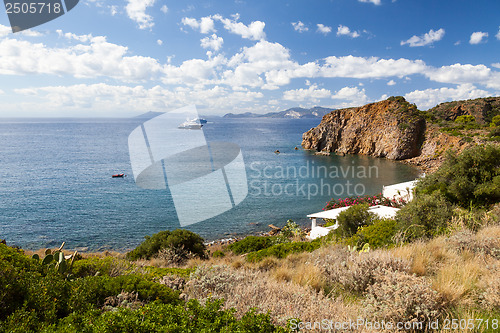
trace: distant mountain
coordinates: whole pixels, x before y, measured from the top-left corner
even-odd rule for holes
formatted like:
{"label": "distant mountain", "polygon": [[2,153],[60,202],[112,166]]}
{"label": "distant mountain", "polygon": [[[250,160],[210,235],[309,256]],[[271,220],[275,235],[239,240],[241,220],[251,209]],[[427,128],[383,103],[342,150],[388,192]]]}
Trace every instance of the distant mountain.
{"label": "distant mountain", "polygon": [[225,118],[287,118],[291,119],[312,118],[320,118],[336,109],[326,108],[317,106],[312,108],[308,109],[298,107],[289,109],[284,111],[267,113],[265,114],[259,114],[248,112],[241,114],[237,114],[229,113],[223,116]]}

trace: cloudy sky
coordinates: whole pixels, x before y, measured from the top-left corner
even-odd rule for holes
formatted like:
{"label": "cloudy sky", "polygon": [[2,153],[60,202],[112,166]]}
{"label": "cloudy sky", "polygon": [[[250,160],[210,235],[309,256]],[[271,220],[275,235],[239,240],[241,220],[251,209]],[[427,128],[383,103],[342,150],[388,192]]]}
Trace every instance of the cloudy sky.
{"label": "cloudy sky", "polygon": [[0,116],[128,116],[149,111],[166,111],[194,103],[203,115],[221,115],[228,112],[271,112],[297,106],[310,107],[317,105],[336,108],[361,105],[400,94],[423,110],[445,101],[500,95],[500,1],[482,0],[313,0],[266,0],[185,1],[155,0],[82,0],[74,9],[59,18],[30,30],[12,34],[5,9],[0,17]]}

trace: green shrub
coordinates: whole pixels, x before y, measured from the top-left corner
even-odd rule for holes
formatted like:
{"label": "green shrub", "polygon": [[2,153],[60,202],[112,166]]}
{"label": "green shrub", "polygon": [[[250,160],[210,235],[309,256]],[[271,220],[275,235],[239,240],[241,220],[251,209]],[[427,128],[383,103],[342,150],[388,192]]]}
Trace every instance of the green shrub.
{"label": "green shrub", "polygon": [[289,219],[284,227],[281,229],[280,234],[284,237],[289,238],[298,237],[302,237],[303,235],[303,231],[298,224],[294,222],[295,221]]}
{"label": "green shrub", "polygon": [[420,195],[409,203],[399,211],[396,216],[397,228],[402,233],[403,240],[408,241],[424,237],[430,237],[444,233],[453,213],[451,204],[447,201],[445,197],[437,192],[430,194]]}
{"label": "green shrub", "polygon": [[500,115],[497,115],[493,117],[491,122],[490,125],[492,127],[496,127],[500,126]]}
{"label": "green shrub", "polygon": [[33,281],[36,283],[41,277],[41,266],[37,265],[36,261],[24,255],[22,251],[15,249],[4,244],[0,243],[0,320],[4,319],[16,309],[22,305],[27,294],[27,286]]}
{"label": "green shrub", "polygon": [[252,236],[248,236],[243,239],[229,245],[227,248],[236,254],[242,254],[261,250],[269,247],[273,245],[274,241],[273,237]]}
{"label": "green shrub", "polygon": [[220,258],[225,257],[225,253],[224,252],[220,250],[217,250],[213,252],[212,255],[213,258]]}
{"label": "green shrub", "polygon": [[490,146],[476,146],[464,151],[459,156],[449,151],[443,164],[436,172],[425,177],[416,185],[416,201],[418,201],[420,195],[431,194],[436,192],[445,197],[448,202],[455,204],[467,209],[471,206],[488,206],[500,201],[500,147]]}
{"label": "green shrub", "polygon": [[249,253],[246,258],[249,262],[257,262],[261,260],[266,257],[272,256],[278,258],[284,258],[292,253],[311,252],[317,249],[321,246],[320,240],[315,240],[310,242],[294,242],[278,244],[272,246],[258,251]]}
{"label": "green shrub", "polygon": [[500,136],[500,124],[497,126],[492,128],[489,133],[488,136],[491,137],[496,137]]}
{"label": "green shrub", "polygon": [[208,300],[205,305],[201,305],[197,300],[191,300],[185,305],[173,305],[156,302],[146,305],[136,310],[121,308],[116,311],[105,312],[101,314],[89,312],[66,318],[57,325],[50,328],[49,332],[98,332],[103,333],[114,332],[142,332],[146,333],[153,332],[259,332],[265,333],[269,332],[285,332],[285,329],[272,325],[269,314],[258,314],[253,311],[249,311],[240,319],[235,318],[233,309],[223,310],[223,300]]}
{"label": "green shrub", "polygon": [[133,274],[115,277],[101,276],[88,277],[77,279],[71,283],[72,290],[68,301],[69,307],[72,311],[89,310],[102,307],[106,298],[111,296],[115,296],[123,292],[133,292],[138,294],[138,300],[145,302],[150,302],[158,300],[166,304],[180,304],[179,293],[161,284],[149,280],[139,275]]}
{"label": "green shrub", "polygon": [[205,247],[203,240],[200,236],[190,231],[182,229],[177,229],[171,232],[169,231],[162,231],[151,236],[146,236],[144,242],[127,254],[127,258],[131,260],[145,259],[149,259],[158,254],[163,249],[172,249],[179,255],[187,257],[191,254],[200,258],[206,258]]}
{"label": "green shrub", "polygon": [[469,123],[474,123],[476,121],[474,116],[470,115],[460,115],[462,116],[458,116],[455,120],[455,122],[460,123],[466,124]]}
{"label": "green shrub", "polygon": [[186,304],[164,304],[158,301],[143,306],[135,310],[124,308],[103,312],[96,310],[83,311],[75,312],[55,323],[40,325],[32,313],[25,311],[19,311],[9,319],[3,330],[7,332],[19,332],[70,333],[91,333],[95,332],[104,333],[132,332],[136,333],[163,332],[260,332],[264,333],[279,332],[286,332],[285,329],[273,325],[269,314],[257,314],[254,310],[250,310],[239,319],[235,317],[233,309],[223,310],[223,300],[209,300],[203,306],[196,300],[191,300]]}
{"label": "green shrub", "polygon": [[393,243],[392,237],[396,234],[397,228],[397,222],[392,219],[378,219],[373,221],[373,224],[368,226],[360,227],[357,233],[350,238],[346,240],[346,243],[361,248],[364,244],[368,243],[371,248],[377,248],[387,246]]}
{"label": "green shrub", "polygon": [[130,272],[134,271],[135,267],[133,264],[126,260],[112,257],[106,257],[102,258],[94,257],[84,259],[76,260],[73,265],[72,272],[74,277],[80,277],[93,276],[97,274],[104,275],[112,276],[116,276],[130,273]]}
{"label": "green shrub", "polygon": [[374,214],[368,211],[368,204],[361,204],[352,206],[346,210],[341,212],[337,217],[338,228],[335,230],[335,234],[339,235],[340,237],[347,238],[353,236],[357,232],[359,227],[370,225],[375,218]]}

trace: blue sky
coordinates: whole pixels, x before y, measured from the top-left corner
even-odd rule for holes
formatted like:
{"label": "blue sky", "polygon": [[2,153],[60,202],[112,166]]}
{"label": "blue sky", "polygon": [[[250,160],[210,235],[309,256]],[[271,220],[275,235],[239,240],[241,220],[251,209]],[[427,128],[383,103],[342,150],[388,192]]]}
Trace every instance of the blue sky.
{"label": "blue sky", "polygon": [[58,18],[28,31],[12,34],[5,10],[0,19],[0,116],[125,117],[149,111],[167,111],[194,103],[201,114],[220,115],[227,113],[280,111],[295,106],[310,107],[318,105],[337,108],[362,105],[400,94],[423,110],[445,101],[500,95],[500,1],[482,0],[471,1],[459,0],[379,0],[237,1],[103,0],[81,0],[73,10]]}

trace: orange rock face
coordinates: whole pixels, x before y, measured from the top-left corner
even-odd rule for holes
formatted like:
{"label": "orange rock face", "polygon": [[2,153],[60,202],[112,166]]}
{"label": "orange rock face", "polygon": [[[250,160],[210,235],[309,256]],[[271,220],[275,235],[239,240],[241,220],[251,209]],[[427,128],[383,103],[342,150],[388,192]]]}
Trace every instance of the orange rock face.
{"label": "orange rock face", "polygon": [[415,106],[408,103],[401,97],[392,97],[387,100],[359,107],[336,110],[324,116],[320,124],[316,127],[303,134],[302,146],[306,149],[311,149],[320,152],[346,154],[361,154],[397,160],[408,159],[419,155],[424,138],[426,124],[424,119],[419,113]]}

